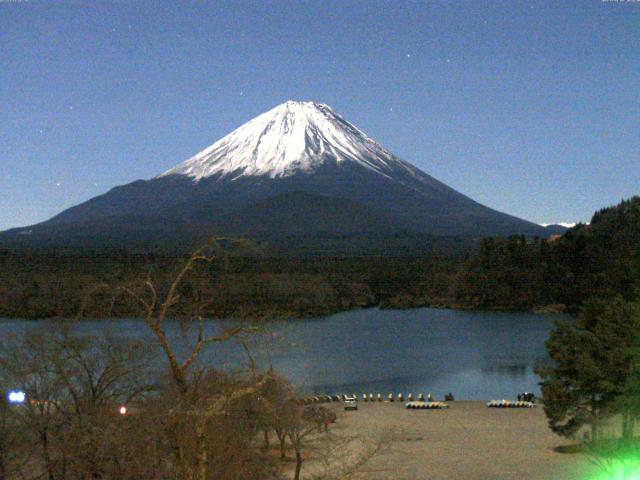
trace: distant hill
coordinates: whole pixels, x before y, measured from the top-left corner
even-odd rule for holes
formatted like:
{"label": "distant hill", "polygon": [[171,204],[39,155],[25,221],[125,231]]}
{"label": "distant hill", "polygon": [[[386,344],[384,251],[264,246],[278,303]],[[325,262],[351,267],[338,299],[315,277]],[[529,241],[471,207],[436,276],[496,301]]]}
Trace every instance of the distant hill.
{"label": "distant hill", "polygon": [[630,298],[640,298],[640,197],[636,196],[617,205],[596,211],[589,225],[579,224],[569,230],[553,244],[553,250],[557,263],[566,269],[566,282],[573,298],[587,298],[593,296],[603,296],[620,295]]}
{"label": "distant hill", "polygon": [[640,298],[640,197],[634,197],[615,206],[600,210],[594,214],[589,225],[579,224],[568,230],[562,235],[552,237],[551,241],[527,239],[521,236],[483,239],[464,264],[457,293],[457,301],[462,304],[482,308],[504,308],[525,309],[552,304],[563,305],[575,310],[588,298],[621,296],[630,299]]}

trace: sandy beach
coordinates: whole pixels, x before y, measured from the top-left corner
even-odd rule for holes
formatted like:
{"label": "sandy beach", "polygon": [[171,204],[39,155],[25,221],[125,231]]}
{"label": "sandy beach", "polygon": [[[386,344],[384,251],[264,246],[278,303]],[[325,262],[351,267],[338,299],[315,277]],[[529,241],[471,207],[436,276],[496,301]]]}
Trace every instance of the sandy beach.
{"label": "sandy beach", "polygon": [[427,479],[431,480],[472,479],[482,480],[493,479],[559,480],[592,478],[596,471],[589,459],[580,454],[557,453],[553,447],[575,443],[555,435],[549,430],[542,407],[527,409],[490,409],[480,401],[455,401],[447,410],[407,410],[402,403],[359,403],[359,411],[344,412],[339,404],[328,406],[338,412],[338,420],[331,428],[329,435],[314,435],[313,446],[303,468],[303,477],[348,478],[375,480]]}

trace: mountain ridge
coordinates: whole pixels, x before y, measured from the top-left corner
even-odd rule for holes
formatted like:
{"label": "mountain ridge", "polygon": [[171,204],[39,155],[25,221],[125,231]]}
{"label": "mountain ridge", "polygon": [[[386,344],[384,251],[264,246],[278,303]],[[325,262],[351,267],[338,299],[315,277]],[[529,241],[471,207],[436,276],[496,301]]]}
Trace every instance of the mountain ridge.
{"label": "mountain ridge", "polygon": [[[315,232],[313,223],[294,220],[289,211],[295,210],[295,215],[314,217],[319,224],[335,221],[335,231],[388,231],[389,237],[398,232],[444,236],[481,236],[518,234],[546,236],[557,232],[482,205],[394,155],[326,105],[312,102],[286,102],[251,120],[187,160],[149,180],[139,180],[118,187],[64,211],[40,224],[8,231],[0,235],[0,244],[27,245],[35,241],[67,244],[73,238],[98,245],[118,236],[118,228],[137,239],[136,230],[148,243],[171,242],[171,236],[180,237],[179,230],[186,227],[185,234],[199,231],[242,232],[237,217],[273,238],[290,235],[290,230],[285,223],[270,223],[263,213],[268,210],[277,218],[288,218],[299,226],[308,225],[308,231],[296,230],[298,236]],[[271,202],[265,211],[264,202],[283,194],[291,202]],[[304,200],[305,208],[296,208],[295,199]],[[303,192],[313,196],[288,195],[293,192]],[[33,230],[33,235],[20,235],[20,231]],[[316,209],[308,198],[314,198],[319,204]],[[355,219],[347,218],[346,211],[351,211]],[[343,209],[336,202],[349,202]],[[381,227],[373,228],[374,217]],[[325,220],[317,216],[324,211]],[[332,204],[335,212],[325,206]],[[282,211],[272,210],[277,205]]]}

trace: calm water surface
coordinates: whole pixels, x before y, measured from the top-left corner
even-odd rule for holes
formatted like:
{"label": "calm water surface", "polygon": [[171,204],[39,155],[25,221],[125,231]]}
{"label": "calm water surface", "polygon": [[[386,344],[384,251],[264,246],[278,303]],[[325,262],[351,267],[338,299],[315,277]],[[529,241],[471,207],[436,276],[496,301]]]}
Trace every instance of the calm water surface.
{"label": "calm water surface", "polygon": [[[533,368],[546,360],[544,343],[555,319],[568,319],[561,315],[541,315],[525,313],[470,312],[436,309],[394,310],[369,309],[347,312],[323,318],[269,324],[267,333],[250,340],[250,349],[256,362],[264,366],[272,364],[276,370],[290,379],[301,391],[324,393],[383,393],[396,392],[431,393],[438,399],[450,390],[459,399],[513,398],[520,391],[539,391]],[[106,330],[115,335],[140,338],[151,337],[141,320],[88,320],[80,324],[81,331],[88,333]],[[243,349],[234,341],[221,345],[214,345],[202,358],[202,362],[231,369],[248,362]],[[0,334],[31,328],[39,323],[19,320],[0,320]],[[176,323],[170,326],[173,340],[183,347],[188,342]],[[207,321],[206,329],[209,334],[217,333],[227,322]]]}

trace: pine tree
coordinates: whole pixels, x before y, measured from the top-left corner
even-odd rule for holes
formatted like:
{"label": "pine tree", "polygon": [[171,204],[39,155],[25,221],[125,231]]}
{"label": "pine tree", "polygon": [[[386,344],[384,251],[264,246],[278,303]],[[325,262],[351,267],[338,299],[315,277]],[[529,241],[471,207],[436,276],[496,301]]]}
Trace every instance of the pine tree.
{"label": "pine tree", "polygon": [[573,322],[558,322],[547,342],[547,349],[553,362],[552,366],[539,369],[538,374],[544,379],[541,383],[545,410],[551,430],[563,436],[573,436],[584,424],[592,427],[592,439],[598,439],[597,427],[599,422],[619,412],[623,419],[623,431],[628,434],[632,416],[640,412],[640,396],[636,402],[630,400],[636,389],[640,392],[640,360],[637,348],[640,336],[640,306],[618,298],[609,301],[593,300],[586,303],[579,318]]}

